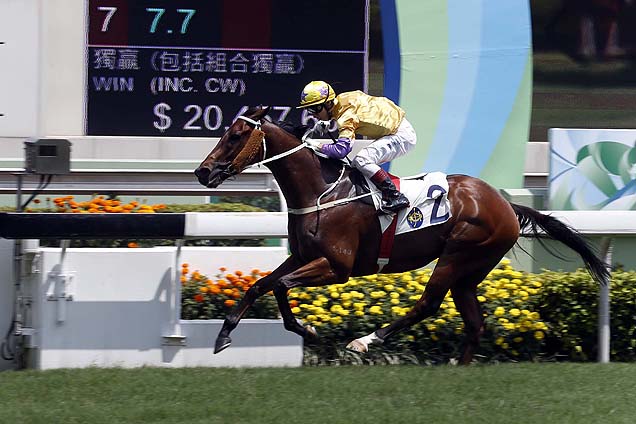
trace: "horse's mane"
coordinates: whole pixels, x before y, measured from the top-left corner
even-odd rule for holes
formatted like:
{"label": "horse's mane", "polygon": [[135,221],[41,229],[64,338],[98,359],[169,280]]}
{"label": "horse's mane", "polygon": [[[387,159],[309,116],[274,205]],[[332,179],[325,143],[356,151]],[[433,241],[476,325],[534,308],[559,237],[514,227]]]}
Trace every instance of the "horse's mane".
{"label": "horse's mane", "polygon": [[297,125],[288,121],[275,121],[274,124],[278,126],[282,129],[300,139],[304,136],[309,127],[306,125]]}
{"label": "horse's mane", "polygon": [[[300,140],[302,139],[309,127],[307,125],[297,124],[287,121],[280,120],[276,121],[272,120],[270,116],[266,114],[265,119],[271,123],[277,126],[294,136]],[[261,106],[254,106],[256,107],[251,107],[243,114],[246,116],[252,116],[263,109]]]}

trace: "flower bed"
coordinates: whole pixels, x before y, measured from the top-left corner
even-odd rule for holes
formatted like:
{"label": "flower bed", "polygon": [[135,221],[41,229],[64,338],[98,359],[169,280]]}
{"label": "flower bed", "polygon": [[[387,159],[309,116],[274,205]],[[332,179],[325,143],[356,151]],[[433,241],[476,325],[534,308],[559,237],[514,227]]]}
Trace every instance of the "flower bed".
{"label": "flower bed", "polygon": [[[463,322],[449,293],[436,315],[390,339],[380,348],[373,347],[365,357],[345,351],[343,347],[348,341],[369,333],[407,313],[421,295],[431,274],[430,269],[396,274],[382,274],[350,279],[347,283],[316,288],[294,289],[289,292],[290,305],[298,318],[315,326],[321,336],[318,343],[305,345],[305,364],[364,363],[442,363],[459,356],[463,339]],[[485,318],[486,332],[482,338],[478,358],[489,361],[549,360],[557,359],[588,360],[596,358],[597,304],[598,288],[586,272],[529,274],[515,271],[505,259],[478,287],[478,298]],[[263,273],[256,269],[246,275],[239,271],[228,274],[224,268],[213,280],[183,265],[182,319],[223,318],[241,296]],[[636,272],[614,272],[612,278],[612,360],[635,360],[636,339],[633,318],[636,314]],[[269,293],[258,300],[247,317],[276,318],[278,313],[274,297]]]}

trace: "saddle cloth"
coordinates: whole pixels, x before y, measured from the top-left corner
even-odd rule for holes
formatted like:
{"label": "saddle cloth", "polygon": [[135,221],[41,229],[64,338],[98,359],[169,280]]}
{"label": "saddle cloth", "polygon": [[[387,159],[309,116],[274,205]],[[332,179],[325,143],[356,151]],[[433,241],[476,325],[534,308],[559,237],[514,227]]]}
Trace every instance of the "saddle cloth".
{"label": "saddle cloth", "polygon": [[[407,177],[400,178],[399,189],[410,200],[410,207],[402,210],[396,215],[379,215],[382,233],[391,225],[393,218],[397,216],[396,235],[425,228],[432,225],[436,225],[445,222],[451,217],[450,204],[447,195],[449,188],[445,173],[439,171]],[[372,194],[374,204],[378,210],[382,199],[380,192]],[[373,183],[368,182],[370,187],[374,187]]]}
{"label": "saddle cloth", "polygon": [[[449,188],[445,173],[439,172],[433,172],[402,178],[395,182],[400,191],[410,200],[410,206],[393,215],[382,214],[378,216],[383,236],[378,260],[379,272],[388,263],[395,235],[401,234],[422,229],[433,225],[437,225],[446,222],[451,216],[450,203],[447,196]],[[372,196],[375,207],[379,209],[381,198],[381,193],[374,193]],[[373,187],[371,182],[368,186]]]}

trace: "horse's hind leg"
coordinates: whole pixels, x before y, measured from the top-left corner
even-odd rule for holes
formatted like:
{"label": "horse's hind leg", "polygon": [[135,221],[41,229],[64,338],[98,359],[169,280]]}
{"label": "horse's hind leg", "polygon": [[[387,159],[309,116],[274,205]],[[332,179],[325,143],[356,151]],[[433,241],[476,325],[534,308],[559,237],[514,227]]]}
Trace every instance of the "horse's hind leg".
{"label": "horse's hind leg", "polygon": [[475,352],[479,345],[480,338],[485,330],[481,308],[476,293],[476,285],[466,286],[459,285],[451,290],[454,302],[464,321],[465,342],[460,360],[460,364],[465,365],[471,363]]}
{"label": "horse's hind leg", "polygon": [[414,325],[426,318],[435,314],[439,309],[446,294],[455,281],[454,277],[455,261],[451,255],[440,258],[427,284],[424,292],[421,297],[410,311],[404,316],[398,319],[386,327],[381,328],[366,336],[354,340],[347,345],[347,349],[359,352],[368,352],[368,344],[380,344],[388,337]]}

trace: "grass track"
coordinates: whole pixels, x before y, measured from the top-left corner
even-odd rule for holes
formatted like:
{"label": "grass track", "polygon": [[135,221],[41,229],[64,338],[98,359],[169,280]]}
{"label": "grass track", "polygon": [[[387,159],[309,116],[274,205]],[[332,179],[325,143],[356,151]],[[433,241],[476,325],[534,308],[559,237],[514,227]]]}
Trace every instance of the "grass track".
{"label": "grass track", "polygon": [[286,423],[454,423],[634,423],[636,419],[636,364],[514,364],[462,367],[439,366],[435,367],[400,366],[326,367],[285,369],[106,369],[6,372],[0,373],[0,423]]}

